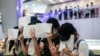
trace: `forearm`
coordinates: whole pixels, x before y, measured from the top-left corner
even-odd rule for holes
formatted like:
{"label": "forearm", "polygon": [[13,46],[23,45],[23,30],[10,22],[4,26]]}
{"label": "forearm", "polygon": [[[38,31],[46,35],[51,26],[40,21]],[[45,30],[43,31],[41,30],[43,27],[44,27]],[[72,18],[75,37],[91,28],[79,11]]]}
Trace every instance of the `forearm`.
{"label": "forearm", "polygon": [[15,51],[18,51],[18,47],[16,42],[14,45],[15,49]]}
{"label": "forearm", "polygon": [[26,48],[26,46],[25,46],[23,41],[19,41],[21,42],[21,47],[24,55],[27,55],[28,54],[28,50]]}
{"label": "forearm", "polygon": [[5,41],[2,47],[2,49],[5,49],[6,47],[6,42],[8,41]]}
{"label": "forearm", "polygon": [[67,52],[65,53],[69,56],[76,56],[71,53],[71,52]]}
{"label": "forearm", "polygon": [[34,39],[33,40],[34,45],[35,49],[35,52],[37,56],[41,56],[41,49],[37,42],[36,38]]}
{"label": "forearm", "polygon": [[60,56],[57,52],[55,53],[53,53],[52,56]]}
{"label": "forearm", "polygon": [[51,38],[47,38],[47,39],[49,46],[53,43],[52,42]]}

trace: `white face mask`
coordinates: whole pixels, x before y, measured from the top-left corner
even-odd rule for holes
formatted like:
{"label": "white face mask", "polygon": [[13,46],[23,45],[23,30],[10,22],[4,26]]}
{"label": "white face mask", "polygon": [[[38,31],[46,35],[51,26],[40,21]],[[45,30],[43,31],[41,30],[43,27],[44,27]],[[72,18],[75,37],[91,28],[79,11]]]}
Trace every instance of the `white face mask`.
{"label": "white face mask", "polygon": [[56,35],[57,34],[57,30],[53,30],[52,33],[52,35]]}

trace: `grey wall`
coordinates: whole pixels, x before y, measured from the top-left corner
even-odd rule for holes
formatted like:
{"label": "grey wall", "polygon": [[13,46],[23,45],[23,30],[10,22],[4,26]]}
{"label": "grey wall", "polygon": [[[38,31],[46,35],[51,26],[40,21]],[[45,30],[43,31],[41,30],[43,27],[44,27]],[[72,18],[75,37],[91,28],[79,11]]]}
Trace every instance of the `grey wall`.
{"label": "grey wall", "polygon": [[1,10],[0,10],[2,14],[2,20],[3,32],[6,33],[7,33],[8,28],[11,28],[17,25],[17,19],[16,6],[16,0],[0,0],[0,3],[1,7],[0,5]]}

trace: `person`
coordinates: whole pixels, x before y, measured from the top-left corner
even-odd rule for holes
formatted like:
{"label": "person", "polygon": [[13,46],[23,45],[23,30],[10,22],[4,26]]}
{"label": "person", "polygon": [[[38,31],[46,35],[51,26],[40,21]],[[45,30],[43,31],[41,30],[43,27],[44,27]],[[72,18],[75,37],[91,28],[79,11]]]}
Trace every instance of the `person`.
{"label": "person", "polygon": [[[86,41],[81,41],[79,45],[79,47],[77,47],[77,43],[80,39],[76,29],[75,28],[71,23],[64,23],[63,25],[62,23],[61,29],[60,27],[59,33],[62,37],[61,36],[61,41],[68,41],[71,37],[69,36],[74,35],[74,41],[73,39],[74,43],[71,44],[74,44],[73,51],[70,51],[69,47],[68,49],[68,44],[65,46],[67,47],[62,50],[66,55],[71,56],[88,56],[89,54],[89,49],[87,44]],[[76,49],[75,50],[75,48],[76,48]],[[62,55],[63,55],[63,54],[62,53]]]}
{"label": "person", "polygon": [[78,9],[78,17],[80,20],[82,15],[82,11],[79,6],[80,5],[77,5]]}
{"label": "person", "polygon": [[69,9],[69,14],[71,20],[73,17],[73,10],[71,5]]}
{"label": "person", "polygon": [[2,51],[4,56],[8,55],[12,56],[11,55],[17,56],[17,55],[19,52],[19,48],[17,46],[17,39],[14,40],[14,44],[11,49],[11,46],[10,48],[11,42],[10,44],[11,40],[8,41],[8,36],[6,36],[5,40],[2,47]]}
{"label": "person", "polygon": [[59,20],[62,20],[62,12],[61,8],[59,8],[59,12],[58,17]]}
{"label": "person", "polygon": [[88,4],[86,5],[85,14],[85,18],[89,18],[90,14],[90,9]]}
{"label": "person", "polygon": [[53,10],[49,10],[51,11],[47,14],[49,14],[49,18],[53,17]]}
{"label": "person", "polygon": [[77,18],[77,9],[78,8],[74,7],[74,14],[76,20]]}
{"label": "person", "polygon": [[24,43],[24,37],[22,33],[21,32],[20,37],[19,35],[21,45],[22,51],[19,55],[20,56],[28,56],[28,44]]}
{"label": "person", "polygon": [[55,9],[54,16],[54,18],[58,18],[58,11],[59,10]]}
{"label": "person", "polygon": [[[23,31],[24,27],[22,27],[19,29],[20,31],[19,37],[20,41],[20,48],[22,49],[19,55],[20,56],[31,56],[31,54],[29,54],[28,50],[29,52],[30,43],[32,40],[32,38],[24,38]],[[37,23],[43,23],[41,21],[36,18],[38,17],[33,16],[31,19],[30,23],[27,25],[33,25]],[[39,43],[40,39],[40,38],[38,38],[37,40]],[[34,55],[34,54],[33,53],[33,55]]]}
{"label": "person", "polygon": [[90,6],[91,12],[91,18],[95,17],[95,9],[93,5],[93,2],[91,2],[91,8]]}
{"label": "person", "polygon": [[[61,52],[60,51],[60,56],[67,56],[65,55],[70,56],[89,56],[89,49],[87,44],[86,41],[82,41],[78,44],[80,45],[78,47],[77,45],[80,40],[79,36],[76,29],[75,28],[71,23],[66,23],[62,24],[60,29],[59,32],[59,33],[62,37],[61,36],[61,41],[68,41],[69,40],[71,35],[75,35],[73,36],[74,40],[74,43],[71,44],[74,44],[73,50],[71,52],[68,46],[69,42],[66,46],[65,44],[65,48],[63,48]],[[55,54],[54,56],[58,56],[59,54],[57,52],[59,51],[57,51],[55,46],[52,44],[50,47],[51,52]],[[61,42],[60,43],[61,45]],[[59,46],[59,48],[60,48],[60,47]],[[54,51],[53,52],[53,50],[54,50]]]}
{"label": "person", "polygon": [[66,5],[64,12],[63,11],[64,16],[64,20],[67,20],[68,18],[68,9]]}
{"label": "person", "polygon": [[58,22],[55,18],[51,18],[46,22],[48,23],[52,23],[53,24],[52,29],[52,33],[47,33],[47,38],[43,38],[40,43],[39,46],[36,39],[34,30],[31,30],[30,33],[34,42],[33,41],[35,49],[37,56],[52,56],[53,55],[50,51],[49,46],[51,46],[51,42],[52,44],[53,42],[56,47],[58,51],[59,42],[60,42],[58,31],[58,30],[60,26]]}
{"label": "person", "polygon": [[55,9],[55,15],[59,14],[58,13],[57,9]]}

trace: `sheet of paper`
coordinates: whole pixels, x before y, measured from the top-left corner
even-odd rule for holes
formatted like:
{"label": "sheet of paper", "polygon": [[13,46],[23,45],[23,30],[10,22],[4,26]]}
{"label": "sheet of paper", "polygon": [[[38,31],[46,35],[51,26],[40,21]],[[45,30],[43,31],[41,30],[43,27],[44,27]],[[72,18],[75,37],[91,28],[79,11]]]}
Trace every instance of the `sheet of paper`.
{"label": "sheet of paper", "polygon": [[72,50],[73,52],[74,44],[74,35],[71,35],[69,40],[68,40],[66,44],[71,52]]}
{"label": "sheet of paper", "polygon": [[20,27],[25,26],[29,24],[30,22],[31,17],[30,19],[30,17],[32,16],[27,16],[19,18],[19,21],[18,25],[19,23],[19,28],[22,28]]}
{"label": "sheet of paper", "polygon": [[60,44],[59,51],[61,51],[65,48],[67,47],[67,49],[68,47],[70,51],[72,51],[74,46],[74,35],[71,35],[68,41],[60,41]]}
{"label": "sheet of paper", "polygon": [[13,40],[17,38],[19,30],[17,29],[8,29],[8,38],[9,40]]}
{"label": "sheet of paper", "polygon": [[62,51],[65,47],[66,49],[66,44],[61,41],[60,42],[59,51]]}
{"label": "sheet of paper", "polygon": [[30,44],[29,42],[28,53],[30,55],[34,55],[35,54],[35,50],[33,40],[31,40]]}
{"label": "sheet of paper", "polygon": [[52,24],[44,23],[39,23],[37,24],[36,25],[35,31],[36,33],[36,37],[47,37],[47,33],[50,33],[51,32]]}
{"label": "sheet of paper", "polygon": [[24,26],[24,28],[23,32],[24,38],[31,38],[30,31],[32,28],[35,28],[35,25],[26,25],[28,26]]}

